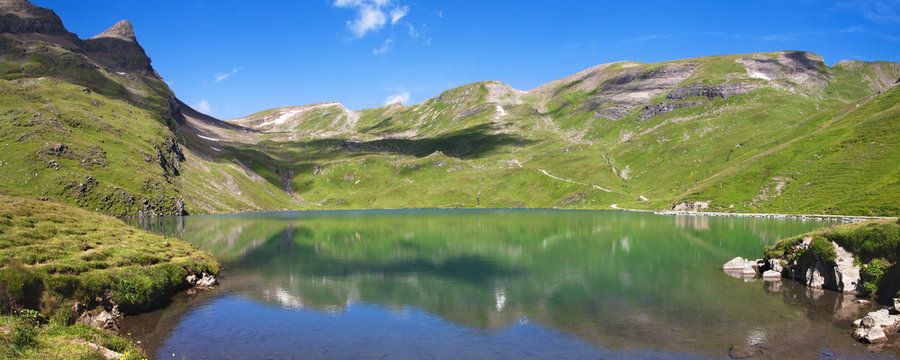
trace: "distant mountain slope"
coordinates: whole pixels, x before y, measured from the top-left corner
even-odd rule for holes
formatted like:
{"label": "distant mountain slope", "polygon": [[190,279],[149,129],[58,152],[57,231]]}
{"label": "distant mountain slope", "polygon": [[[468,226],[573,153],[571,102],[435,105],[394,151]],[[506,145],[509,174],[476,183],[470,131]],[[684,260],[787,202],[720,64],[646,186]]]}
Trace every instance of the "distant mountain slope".
{"label": "distant mountain slope", "polygon": [[225,122],[203,114],[180,102],[156,73],[126,20],[95,37],[81,40],[67,31],[52,11],[35,7],[23,0],[0,0],[0,149],[0,193],[53,198],[116,215],[191,213],[283,209],[450,207],[526,207],[607,208],[611,205],[654,209],[704,207],[717,211],[833,213],[868,215],[897,215],[898,154],[898,63],[842,61],[829,68],[817,54],[795,51],[717,56],[647,64],[630,61],[603,64],[523,92],[495,80],[467,84],[410,107],[397,103],[371,109],[351,110],[336,102],[273,109]]}
{"label": "distant mountain slope", "polygon": [[[866,215],[899,213],[874,184],[898,180],[897,166],[869,157],[856,158],[856,169],[886,169],[887,173],[877,180],[846,168],[826,168],[834,182],[805,184],[805,200],[795,199],[795,171],[809,176],[814,169],[794,164],[797,149],[809,149],[804,139],[826,129],[849,137],[850,127],[833,127],[859,102],[894,88],[900,76],[898,63],[845,61],[828,68],[819,56],[807,52],[787,51],[770,53],[719,56],[649,64],[622,62],[600,65],[528,91],[520,91],[498,82],[475,83],[452,89],[414,106],[393,105],[353,112],[336,103],[274,109],[231,122],[263,131],[269,142],[278,146],[279,158],[292,159],[295,169],[293,192],[312,202],[349,204],[356,207],[427,206],[485,206],[596,207],[617,202],[625,206],[645,208],[669,208],[682,202],[702,202],[719,211],[848,213]],[[879,137],[891,150],[897,143],[897,115],[887,112]],[[453,172],[438,175],[431,167],[457,161]],[[879,103],[896,104],[896,100],[885,93]],[[760,158],[775,162],[759,170]],[[857,200],[832,198],[853,193]],[[775,164],[792,169],[773,173]],[[375,174],[372,165],[386,168]],[[328,178],[332,170],[340,176]],[[383,180],[390,173],[392,181]]]}

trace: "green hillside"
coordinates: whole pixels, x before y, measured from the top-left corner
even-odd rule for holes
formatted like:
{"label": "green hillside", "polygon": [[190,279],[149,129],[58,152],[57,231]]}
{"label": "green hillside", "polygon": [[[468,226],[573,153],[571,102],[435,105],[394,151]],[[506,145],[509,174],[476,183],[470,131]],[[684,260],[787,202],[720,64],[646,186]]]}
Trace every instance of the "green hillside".
{"label": "green hillside", "polygon": [[898,215],[898,158],[898,63],[842,61],[829,68],[818,55],[797,51],[729,55],[647,64],[627,61],[600,65],[524,92],[492,80],[454,88],[416,105],[393,104],[355,111],[333,102],[268,110],[239,119],[221,121],[198,112],[179,101],[153,69],[126,21],[93,38],[81,40],[66,31],[57,17],[20,4],[3,10],[23,23],[40,22],[37,32],[56,26],[52,36],[0,30],[0,193],[38,198],[44,197],[115,215],[145,215],[226,212],[284,209],[513,207],[548,208],[608,208],[614,204],[627,208],[668,209],[683,203],[708,203],[706,210],[740,212],[818,213],[864,215]]}

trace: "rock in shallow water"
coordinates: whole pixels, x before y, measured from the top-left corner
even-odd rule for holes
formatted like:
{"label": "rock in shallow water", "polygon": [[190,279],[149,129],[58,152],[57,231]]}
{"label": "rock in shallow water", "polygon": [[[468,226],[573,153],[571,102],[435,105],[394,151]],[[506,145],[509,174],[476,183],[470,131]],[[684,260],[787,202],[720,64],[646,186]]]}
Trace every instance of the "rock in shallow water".
{"label": "rock in shallow water", "polygon": [[723,270],[728,271],[743,271],[746,266],[752,266],[752,261],[745,259],[741,257],[736,257],[723,265]]}
{"label": "rock in shallow water", "polygon": [[767,270],[762,274],[762,278],[766,281],[780,281],[782,277],[780,272],[773,270]]}
{"label": "rock in shallow water", "polygon": [[857,328],[853,333],[853,337],[859,341],[871,343],[873,344],[886,342],[887,338],[883,330],[880,326],[867,328],[863,327]]}

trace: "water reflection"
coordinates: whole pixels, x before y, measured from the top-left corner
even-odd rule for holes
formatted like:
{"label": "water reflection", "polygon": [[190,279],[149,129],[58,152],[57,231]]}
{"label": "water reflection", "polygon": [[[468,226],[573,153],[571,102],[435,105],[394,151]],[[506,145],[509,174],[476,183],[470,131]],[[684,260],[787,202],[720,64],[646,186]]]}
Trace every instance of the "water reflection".
{"label": "water reflection", "polygon": [[[442,324],[494,332],[508,332],[520,327],[562,330],[562,336],[586,342],[590,351],[612,351],[620,355],[644,351],[724,357],[736,344],[773,358],[797,357],[796,344],[805,344],[809,350],[804,358],[816,358],[824,351],[863,352],[834,322],[846,322],[860,310],[835,296],[823,302],[822,295],[798,296],[806,291],[787,284],[744,284],[721,273],[721,264],[735,256],[753,257],[774,240],[828,224],[824,223],[763,219],[658,216],[620,212],[520,211],[383,211],[373,212],[276,213],[134,220],[140,226],[189,241],[215,254],[228,271],[219,291],[233,307],[236,296],[285,311],[342,314],[388,309],[397,314],[432,314]],[[347,332],[352,325],[370,328],[378,324],[349,318],[335,321]],[[802,303],[829,303],[820,309],[801,307]],[[838,320],[827,315],[837,307],[843,309]],[[461,334],[445,340],[465,342]]]}

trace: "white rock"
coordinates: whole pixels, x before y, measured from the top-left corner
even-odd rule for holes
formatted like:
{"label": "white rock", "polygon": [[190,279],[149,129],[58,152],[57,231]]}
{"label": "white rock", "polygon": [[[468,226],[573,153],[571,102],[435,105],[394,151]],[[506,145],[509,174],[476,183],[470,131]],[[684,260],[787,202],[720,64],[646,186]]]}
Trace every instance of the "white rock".
{"label": "white rock", "polygon": [[756,275],[757,273],[755,269],[748,263],[749,264],[745,264],[742,270],[742,276],[747,277],[752,277]]}
{"label": "white rock", "polygon": [[857,287],[860,281],[860,270],[859,266],[855,265],[853,254],[843,248],[836,243],[832,242],[835,248],[837,256],[835,261],[836,265],[836,271],[837,279],[836,284],[838,288],[837,290],[846,293],[857,293]]}
{"label": "white rock", "polygon": [[741,257],[736,257],[723,265],[723,270],[738,270],[740,271],[744,270],[744,267],[749,265],[750,261],[745,259]]}
{"label": "white rock", "polygon": [[782,277],[780,272],[779,272],[772,270],[767,270],[762,274],[762,278],[766,281],[780,281]]}
{"label": "white rock", "polygon": [[861,322],[862,326],[870,328],[875,327],[894,326],[894,320],[887,309],[882,309],[880,310],[871,312],[864,317]]}
{"label": "white rock", "polygon": [[856,329],[853,333],[853,337],[859,341],[864,341],[872,344],[886,342],[887,338],[883,330],[879,325],[875,327],[869,328],[862,327]]}
{"label": "white rock", "polygon": [[202,287],[208,288],[211,287],[217,283],[217,279],[213,276],[203,272],[202,277],[198,282],[197,280],[197,286]]}
{"label": "white rock", "polygon": [[768,262],[768,266],[770,269],[780,273],[783,271],[783,267],[780,259],[769,259]]}

